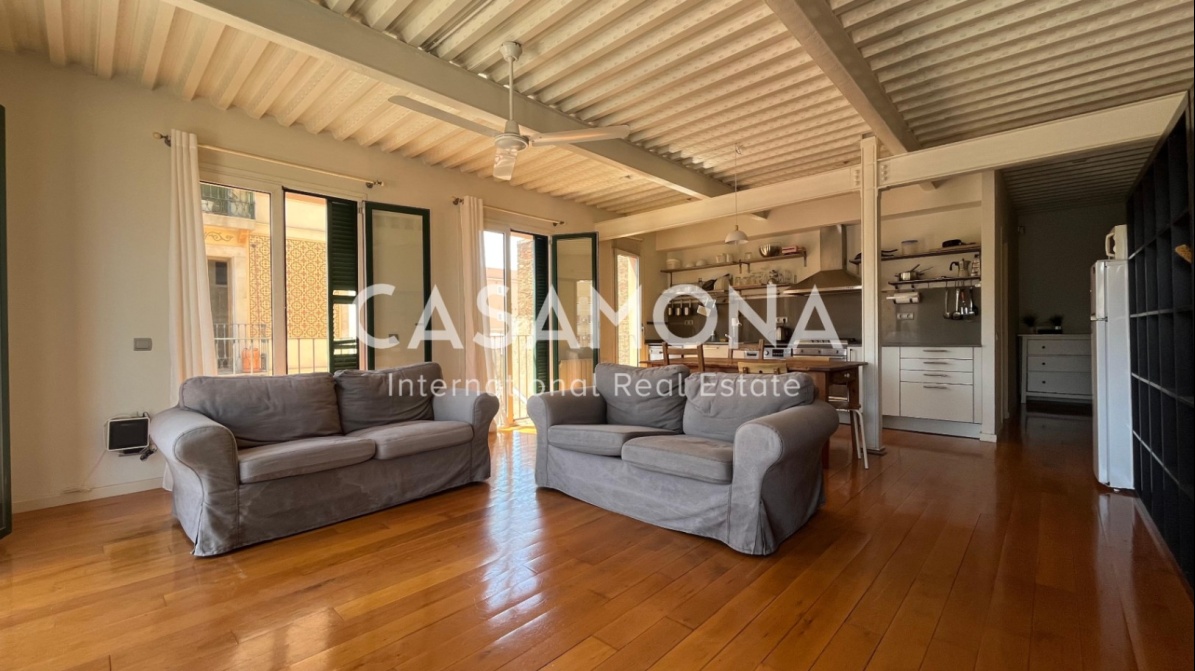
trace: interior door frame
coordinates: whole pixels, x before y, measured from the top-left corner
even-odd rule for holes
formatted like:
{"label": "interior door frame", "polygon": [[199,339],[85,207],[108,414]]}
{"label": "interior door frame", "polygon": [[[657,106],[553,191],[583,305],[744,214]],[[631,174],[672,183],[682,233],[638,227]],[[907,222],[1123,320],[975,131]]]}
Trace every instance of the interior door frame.
{"label": "interior door frame", "polygon": [[[430,228],[430,210],[406,206],[368,201],[363,202],[363,257],[365,289],[373,285],[373,237],[372,216],[374,211],[380,211],[421,217],[423,246],[422,252],[423,266],[423,297],[425,307],[431,295],[431,251]],[[365,346],[362,338],[362,344],[366,352],[366,369],[373,370],[375,366],[375,348]],[[374,312],[371,304],[367,304],[366,313],[366,322],[369,333],[373,336],[374,328]],[[432,340],[424,338],[424,362],[432,362]],[[425,333],[430,333],[432,327],[430,320],[425,327]]]}
{"label": "interior door frame", "polygon": [[[559,280],[558,241],[564,240],[587,239],[591,241],[592,248],[591,261],[591,274],[592,290],[596,291],[598,287],[598,236],[596,232],[586,232],[551,235],[551,251],[549,260],[551,277],[550,289],[559,302]],[[551,347],[552,373],[551,385],[554,390],[559,387],[560,377],[560,348],[558,342]],[[551,311],[552,332],[559,331],[559,310],[563,307],[558,303]],[[600,349],[591,345],[593,362],[595,369],[600,361]],[[591,329],[600,329],[600,320],[594,318]],[[595,330],[591,335],[591,344],[596,334]],[[591,305],[592,309],[596,310],[596,306]]]}

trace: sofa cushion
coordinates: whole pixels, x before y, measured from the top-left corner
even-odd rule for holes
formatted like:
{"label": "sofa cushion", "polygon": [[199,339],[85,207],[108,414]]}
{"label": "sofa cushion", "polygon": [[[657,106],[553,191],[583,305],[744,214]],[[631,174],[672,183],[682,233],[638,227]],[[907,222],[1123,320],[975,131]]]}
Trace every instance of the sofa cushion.
{"label": "sofa cushion", "polygon": [[733,467],[733,445],[727,442],[686,435],[665,435],[636,438],[629,441],[623,446],[622,457],[624,461],[649,470],[714,483],[731,483]]}
{"label": "sofa cushion", "polygon": [[606,403],[606,420],[609,424],[647,427],[677,432],[681,430],[685,401],[683,385],[690,372],[688,366],[676,365],[648,368],[610,364],[599,364],[595,371],[595,387]]}
{"label": "sofa cushion", "polygon": [[184,381],[180,389],[179,406],[202,414],[228,428],[233,434],[239,447],[273,444],[308,438],[342,434],[333,379],[329,373],[312,373],[300,375],[197,377]]}
{"label": "sofa cushion", "polygon": [[336,393],[342,429],[345,434],[365,428],[418,420],[433,420],[433,385],[441,385],[442,373],[438,363],[421,363],[412,365],[375,371],[343,370],[335,374]]}
{"label": "sofa cushion", "polygon": [[634,438],[658,435],[670,435],[670,431],[648,427],[604,424],[598,425],[573,425],[563,424],[550,427],[548,434],[549,445],[567,450],[603,456],[620,457],[624,443]]}
{"label": "sofa cushion", "polygon": [[364,438],[336,436],[303,439],[242,449],[237,452],[239,474],[241,483],[252,483],[335,469],[367,461],[375,455],[374,441]]}
{"label": "sofa cushion", "polygon": [[366,428],[352,432],[349,436],[370,439],[377,445],[376,459],[384,460],[397,458],[413,454],[466,444],[473,439],[473,427],[468,423],[456,421],[438,421],[419,420],[396,424]]}
{"label": "sofa cushion", "polygon": [[817,387],[806,373],[794,373],[773,375],[716,373],[701,373],[687,378],[685,388],[686,401],[683,424],[685,434],[733,443],[736,430],[744,423],[789,408],[810,403],[817,399]]}

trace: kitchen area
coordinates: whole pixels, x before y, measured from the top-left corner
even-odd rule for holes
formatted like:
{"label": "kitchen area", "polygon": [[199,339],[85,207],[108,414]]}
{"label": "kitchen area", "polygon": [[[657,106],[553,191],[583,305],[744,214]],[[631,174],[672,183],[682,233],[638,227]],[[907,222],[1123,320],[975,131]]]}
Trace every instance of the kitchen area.
{"label": "kitchen area", "polygon": [[[644,363],[663,360],[663,337],[695,338],[704,332],[703,353],[707,359],[778,360],[813,356],[832,361],[863,361],[863,318],[860,225],[848,222],[771,235],[752,235],[745,244],[737,244],[728,232],[724,241],[684,247],[684,242],[702,236],[674,236],[678,246],[656,250],[660,278],[654,286],[645,278]],[[886,218],[881,229],[881,403],[884,427],[974,438],[981,437],[984,369],[981,226],[978,203],[970,202],[964,206]],[[706,301],[683,293],[667,301],[659,314],[650,314],[658,296],[683,285],[700,286],[710,297]],[[759,319],[732,318],[730,307],[732,290]],[[684,356],[685,349],[669,345],[670,354]],[[768,290],[775,296],[772,314],[768,310]],[[792,337],[797,329],[809,337]]]}

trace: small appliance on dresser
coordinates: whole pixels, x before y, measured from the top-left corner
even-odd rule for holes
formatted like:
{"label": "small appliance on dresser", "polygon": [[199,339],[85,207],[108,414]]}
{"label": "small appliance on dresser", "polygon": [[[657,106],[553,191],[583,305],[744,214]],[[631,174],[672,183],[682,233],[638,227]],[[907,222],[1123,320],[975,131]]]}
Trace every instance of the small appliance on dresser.
{"label": "small appliance on dresser", "polygon": [[1091,302],[1091,362],[1093,378],[1094,454],[1095,475],[1100,482],[1111,487],[1129,489],[1134,488],[1134,473],[1132,443],[1132,409],[1130,366],[1130,334],[1128,300],[1128,261],[1116,259],[1096,262],[1092,268]]}

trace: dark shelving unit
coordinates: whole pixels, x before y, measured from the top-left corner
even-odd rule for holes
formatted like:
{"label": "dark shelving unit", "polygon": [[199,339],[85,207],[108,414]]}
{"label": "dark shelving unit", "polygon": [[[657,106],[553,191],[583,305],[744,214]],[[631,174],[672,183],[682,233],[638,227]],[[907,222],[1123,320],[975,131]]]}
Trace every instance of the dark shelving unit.
{"label": "dark shelving unit", "polygon": [[1188,93],[1187,109],[1157,148],[1133,190],[1128,203],[1130,287],[1132,393],[1135,489],[1184,573],[1189,585],[1192,581],[1195,497],[1193,489],[1193,459],[1195,455],[1195,346],[1192,266],[1175,251],[1180,245],[1192,245],[1193,139],[1191,97]]}

